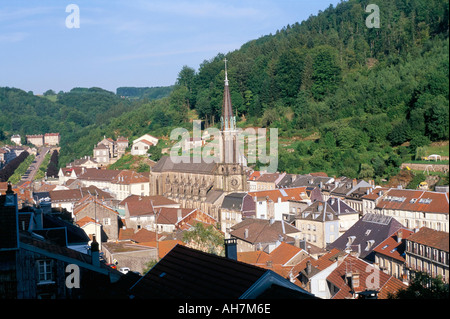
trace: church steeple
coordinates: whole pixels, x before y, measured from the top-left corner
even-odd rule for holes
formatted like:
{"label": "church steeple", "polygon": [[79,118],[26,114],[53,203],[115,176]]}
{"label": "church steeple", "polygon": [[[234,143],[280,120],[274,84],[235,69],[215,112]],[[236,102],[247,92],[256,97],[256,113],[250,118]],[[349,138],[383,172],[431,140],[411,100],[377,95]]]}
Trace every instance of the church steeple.
{"label": "church steeple", "polygon": [[236,128],[236,119],[234,115],[233,117],[233,112],[230,93],[229,88],[229,82],[227,72],[227,60],[226,58],[224,59],[225,65],[225,78],[224,93],[222,109],[221,125],[222,131],[234,131]]}

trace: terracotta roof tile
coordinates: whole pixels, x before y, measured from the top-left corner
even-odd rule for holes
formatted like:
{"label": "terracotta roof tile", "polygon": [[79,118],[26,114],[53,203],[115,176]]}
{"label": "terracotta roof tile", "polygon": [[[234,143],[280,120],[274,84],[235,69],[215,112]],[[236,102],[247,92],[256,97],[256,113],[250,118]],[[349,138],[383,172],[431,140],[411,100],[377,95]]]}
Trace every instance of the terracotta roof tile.
{"label": "terracotta roof tile", "polygon": [[[330,273],[327,279],[330,282],[340,290],[331,299],[344,299],[353,297],[352,289],[347,280],[346,275],[348,273],[355,273],[359,274],[359,286],[354,288],[354,292],[361,292],[367,290],[375,290],[379,291],[378,299],[386,299],[389,293],[394,293],[401,289],[408,287],[395,277],[393,277],[374,267],[370,264],[352,256],[348,255],[336,269]],[[373,281],[375,277],[377,280]]]}
{"label": "terracotta roof tile", "polygon": [[[405,250],[405,241],[410,235],[414,233],[413,231],[406,229],[400,229],[378,245],[374,250],[377,254],[381,254],[395,259],[404,262],[405,258],[403,254]],[[402,241],[398,242],[398,233],[401,232]]]}
{"label": "terracotta roof tile", "polygon": [[434,230],[426,227],[422,227],[418,232],[413,234],[407,238],[407,240],[418,243],[428,246],[436,248],[444,251],[449,252],[449,233],[441,231]]}

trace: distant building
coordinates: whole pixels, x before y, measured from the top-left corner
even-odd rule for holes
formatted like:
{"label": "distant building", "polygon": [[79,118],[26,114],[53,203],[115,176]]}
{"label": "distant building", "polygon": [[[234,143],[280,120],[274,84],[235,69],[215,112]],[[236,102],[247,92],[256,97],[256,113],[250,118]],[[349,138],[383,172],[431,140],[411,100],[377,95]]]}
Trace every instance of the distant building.
{"label": "distant building", "polygon": [[280,221],[250,218],[242,221],[242,222],[231,227],[231,233],[230,231],[231,238],[237,239],[237,252],[255,251],[262,250],[269,253],[277,247],[283,242],[294,244],[300,237],[302,235],[300,230],[284,221]]}
{"label": "distant building", "polygon": [[244,192],[237,192],[228,194],[224,197],[221,208],[220,220],[221,230],[227,235],[230,229],[230,228],[236,224],[240,223],[243,219],[255,217],[255,203],[252,197],[248,194]]}
{"label": "distant building", "polygon": [[60,144],[60,134],[58,133],[48,133],[44,134],[44,144],[50,146],[55,146]]}
{"label": "distant building", "polygon": [[10,141],[14,143],[19,146],[23,145],[21,143],[21,136],[16,134],[17,135],[12,135],[11,139],[12,140]]}
{"label": "distant building", "polygon": [[126,149],[128,146],[128,139],[123,137],[118,137],[117,141],[115,141],[111,138],[106,138],[105,135],[104,139],[97,143],[93,150],[93,160],[97,163],[97,167],[106,166],[112,164],[120,158],[124,154]]}
{"label": "distant building", "polygon": [[320,191],[318,189],[310,191],[305,187],[295,187],[297,188],[275,189],[265,190],[261,191],[249,192],[248,194],[252,197],[255,202],[256,207],[255,208],[256,218],[267,219],[284,220],[290,223],[298,213],[310,205],[312,201],[310,197],[316,195],[316,199],[319,199],[320,195]]}
{"label": "distant building", "polygon": [[43,146],[44,144],[44,136],[42,135],[26,135],[27,141],[28,144],[32,144],[36,146],[37,147]]}
{"label": "distant building", "polygon": [[[422,227],[428,227],[440,231],[449,232],[449,193],[434,192],[430,191],[392,188],[385,190],[374,190],[378,193],[363,196],[363,208],[367,211],[369,202],[372,207],[375,206],[372,211],[379,214],[396,218],[401,223],[407,228],[412,229],[418,229]],[[372,199],[370,202],[366,199]]]}
{"label": "distant building", "polygon": [[131,151],[131,155],[146,155],[151,146],[154,146],[154,144],[147,140],[143,139],[138,141],[133,142],[133,145]]}

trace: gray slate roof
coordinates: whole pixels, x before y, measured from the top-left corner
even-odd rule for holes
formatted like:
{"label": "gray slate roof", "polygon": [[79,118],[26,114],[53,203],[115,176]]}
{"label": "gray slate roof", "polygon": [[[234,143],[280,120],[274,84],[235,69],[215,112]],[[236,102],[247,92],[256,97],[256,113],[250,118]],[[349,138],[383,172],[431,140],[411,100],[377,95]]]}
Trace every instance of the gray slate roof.
{"label": "gray slate roof", "polygon": [[188,163],[184,163],[182,160],[180,163],[174,163],[170,157],[171,156],[163,156],[152,168],[152,172],[181,172],[186,173],[209,174],[213,174],[217,166],[216,163],[206,163],[202,158],[200,163],[194,163],[194,159],[190,158]]}

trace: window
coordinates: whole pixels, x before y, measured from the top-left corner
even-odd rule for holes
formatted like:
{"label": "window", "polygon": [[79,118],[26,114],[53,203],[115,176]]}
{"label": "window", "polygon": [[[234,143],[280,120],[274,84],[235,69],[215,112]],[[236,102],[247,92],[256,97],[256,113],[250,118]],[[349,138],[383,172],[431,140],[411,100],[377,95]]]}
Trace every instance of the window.
{"label": "window", "polygon": [[39,260],[37,261],[38,271],[38,279],[39,283],[48,283],[53,282],[53,273],[52,269],[53,264],[52,260]]}
{"label": "window", "polygon": [[111,225],[111,219],[109,218],[103,218],[103,225],[107,226]]}

